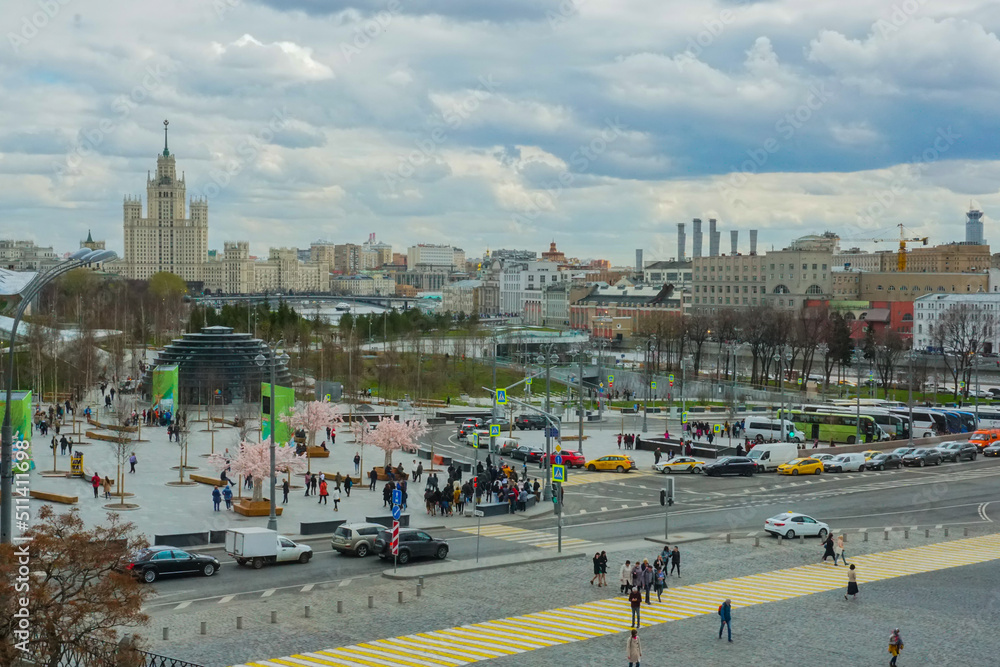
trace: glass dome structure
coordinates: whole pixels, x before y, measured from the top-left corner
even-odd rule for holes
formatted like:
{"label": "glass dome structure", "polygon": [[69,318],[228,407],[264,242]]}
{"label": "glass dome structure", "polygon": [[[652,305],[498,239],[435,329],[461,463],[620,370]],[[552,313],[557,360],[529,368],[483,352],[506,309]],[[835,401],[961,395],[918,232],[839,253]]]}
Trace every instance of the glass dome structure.
{"label": "glass dome structure", "polygon": [[[259,401],[261,382],[270,382],[274,352],[267,343],[247,333],[235,333],[231,327],[212,326],[202,328],[199,333],[188,333],[168,344],[157,356],[142,378],[142,393],[147,396],[151,392],[153,368],[160,365],[177,365],[179,369],[179,382],[178,399],[181,405],[206,404],[210,402],[227,404],[236,401],[248,400],[255,403]],[[278,386],[291,386],[292,379],[287,356],[279,354],[276,361],[275,375]],[[265,360],[260,366],[255,358],[261,354]]]}

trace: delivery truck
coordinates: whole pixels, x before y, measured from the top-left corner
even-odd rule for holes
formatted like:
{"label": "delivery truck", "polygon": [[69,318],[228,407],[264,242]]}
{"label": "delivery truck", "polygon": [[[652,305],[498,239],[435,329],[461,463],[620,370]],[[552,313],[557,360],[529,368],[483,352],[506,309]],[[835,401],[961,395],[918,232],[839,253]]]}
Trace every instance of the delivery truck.
{"label": "delivery truck", "polygon": [[251,564],[254,569],[259,569],[265,565],[282,562],[292,562],[307,563],[311,559],[313,551],[310,546],[297,543],[275,531],[264,528],[240,528],[227,530],[225,538],[225,551],[241,565]]}

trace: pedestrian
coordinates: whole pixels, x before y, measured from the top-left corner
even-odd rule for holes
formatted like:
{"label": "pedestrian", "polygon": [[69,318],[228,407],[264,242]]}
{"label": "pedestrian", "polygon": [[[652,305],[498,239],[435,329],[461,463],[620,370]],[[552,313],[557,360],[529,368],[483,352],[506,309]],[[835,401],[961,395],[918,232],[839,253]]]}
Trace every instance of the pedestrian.
{"label": "pedestrian", "polygon": [[903,642],[901,638],[899,629],[897,628],[892,631],[889,642],[888,651],[892,657],[890,661],[890,666],[895,667],[897,658],[903,649]]}
{"label": "pedestrian", "polygon": [[94,476],[91,479],[93,490],[95,500],[98,498],[98,494],[101,483],[101,478],[98,473],[95,472]]}
{"label": "pedestrian", "polygon": [[607,587],[607,583],[606,578],[607,572],[608,558],[605,550],[600,553],[600,571],[601,569],[598,585],[599,586]]}
{"label": "pedestrian", "polygon": [[658,463],[662,457],[660,448],[657,448],[654,453],[654,465]]}
{"label": "pedestrian", "polygon": [[849,567],[847,592],[844,597],[846,602],[848,595],[852,595],[852,599],[856,599],[859,589],[856,576],[855,565],[851,564]]}
{"label": "pedestrian", "polygon": [[220,511],[221,493],[218,486],[214,486],[212,493],[212,496],[214,511]]}
{"label": "pedestrian", "polygon": [[321,479],[321,475],[314,474],[311,479],[311,494],[316,495],[318,490],[318,486]]}
{"label": "pedestrian", "polygon": [[617,434],[617,439],[618,449],[621,450],[622,448],[623,435],[624,434],[621,433]]}
{"label": "pedestrian", "polygon": [[351,489],[353,485],[353,479],[348,475],[345,479],[344,483],[344,487],[347,497],[351,497],[350,496]]}
{"label": "pedestrian", "polygon": [[630,560],[626,560],[624,565],[620,568],[620,593],[625,594],[630,586],[632,566]]}
{"label": "pedestrian", "polygon": [[135,473],[135,467],[137,463],[137,458],[134,452],[129,456],[130,469],[129,473]]}
{"label": "pedestrian", "polygon": [[413,481],[418,483],[421,479],[424,471],[423,467],[422,462],[419,462],[416,467],[415,475]]}
{"label": "pedestrian", "polygon": [[103,480],[104,498],[110,500],[111,496],[112,483],[109,477],[105,476]]}
{"label": "pedestrian", "polygon": [[327,482],[324,480],[319,483],[319,493],[320,499],[317,504],[327,504],[328,492],[328,487]]}
{"label": "pedestrian", "polygon": [[377,471],[375,467],[373,467],[369,474],[369,481],[370,479],[369,488],[370,491],[374,491],[378,480],[378,475]]}
{"label": "pedestrian", "polygon": [[654,587],[658,598],[658,602],[662,602],[662,593],[667,584],[665,583],[666,575],[665,564],[659,563],[654,569]]}
{"label": "pedestrian", "polygon": [[641,627],[640,608],[642,600],[642,596],[638,587],[633,587],[628,597],[631,609],[631,626],[636,628]]}
{"label": "pedestrian", "polygon": [[681,576],[680,562],[681,556],[679,551],[679,547],[675,546],[670,554],[670,561],[671,565],[670,574],[672,575],[675,569],[679,579]]}
{"label": "pedestrian", "polygon": [[222,493],[225,503],[227,510],[232,510],[232,491],[228,483],[223,489]]}
{"label": "pedestrian", "polygon": [[835,556],[834,561],[836,565],[838,557],[843,564],[847,565],[845,550],[844,535],[842,534],[837,537],[835,549]]}
{"label": "pedestrian", "polygon": [[719,639],[721,640],[723,628],[727,629],[728,641],[732,643],[731,626],[732,617],[731,610],[731,601],[728,597],[720,606],[718,612],[720,619]]}
{"label": "pedestrian", "polygon": [[629,637],[627,641],[626,651],[629,667],[641,667],[640,663],[642,654],[640,641],[636,629],[632,629]]}
{"label": "pedestrian", "polygon": [[642,575],[642,584],[645,595],[645,601],[647,605],[651,604],[650,597],[650,592],[654,583],[653,568],[644,558],[641,571]]}
{"label": "pedestrian", "polygon": [[[593,576],[590,582],[593,587],[595,580],[599,581],[601,572],[601,566],[600,561],[601,555],[599,552],[594,554],[593,561]],[[598,587],[600,587],[601,583],[598,583]]]}
{"label": "pedestrian", "polygon": [[387,507],[389,506],[394,486],[391,482],[387,482],[383,489],[383,507]]}
{"label": "pedestrian", "polygon": [[358,474],[360,473],[360,466],[361,458],[359,454],[360,453],[356,453],[353,460],[355,468],[355,473]]}
{"label": "pedestrian", "polygon": [[283,498],[282,503],[287,504],[290,487],[289,483],[286,478],[282,483],[282,488]]}
{"label": "pedestrian", "polygon": [[334,503],[335,512],[339,512],[339,504],[341,497],[340,489],[335,487],[332,496]]}
{"label": "pedestrian", "polygon": [[837,564],[837,557],[834,548],[833,536],[828,534],[823,544],[824,548],[824,553],[822,558],[822,562],[827,562],[827,557],[832,557],[835,567]]}
{"label": "pedestrian", "polygon": [[305,497],[309,497],[311,480],[312,476],[308,471],[305,475],[304,479],[305,493]]}
{"label": "pedestrian", "polygon": [[[65,438],[59,439],[60,451],[60,455],[66,455],[66,448],[67,442]],[[54,451],[57,440],[53,435],[52,442],[52,447]]]}

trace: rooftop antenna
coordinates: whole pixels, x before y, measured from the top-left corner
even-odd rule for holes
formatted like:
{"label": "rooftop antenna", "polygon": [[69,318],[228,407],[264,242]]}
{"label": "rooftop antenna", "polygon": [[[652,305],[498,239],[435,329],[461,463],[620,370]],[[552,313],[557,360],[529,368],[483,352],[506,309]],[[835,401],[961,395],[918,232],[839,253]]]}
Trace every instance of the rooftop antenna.
{"label": "rooftop antenna", "polygon": [[169,154],[167,139],[169,120],[163,120],[164,132],[164,145],[163,156],[168,158]]}

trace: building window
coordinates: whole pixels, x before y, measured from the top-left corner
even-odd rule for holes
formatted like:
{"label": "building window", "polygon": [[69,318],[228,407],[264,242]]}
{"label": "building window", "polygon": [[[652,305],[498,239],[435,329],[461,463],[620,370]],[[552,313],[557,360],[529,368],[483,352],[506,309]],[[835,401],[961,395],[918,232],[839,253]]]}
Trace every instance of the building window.
{"label": "building window", "polygon": [[[789,294],[790,292],[786,286],[782,284],[775,287],[773,291],[774,294]],[[782,304],[783,306],[783,299]]]}
{"label": "building window", "polygon": [[805,293],[808,295],[819,295],[823,293],[822,288],[819,286],[814,284],[807,288]]}

